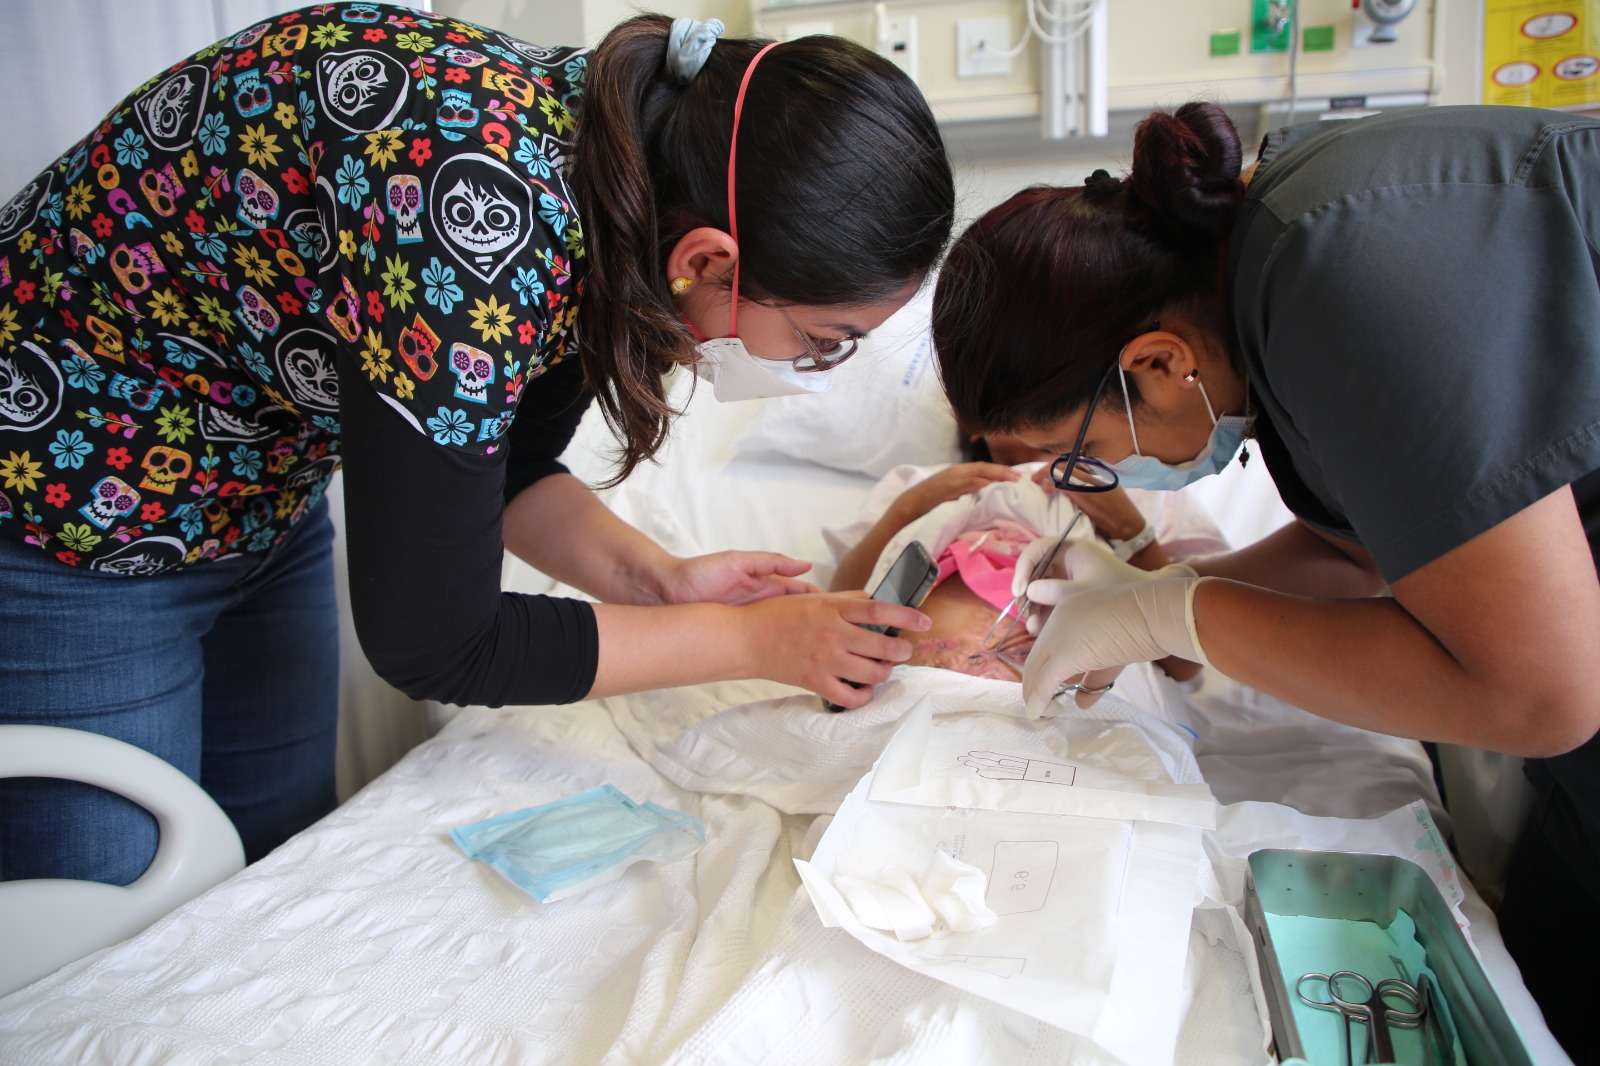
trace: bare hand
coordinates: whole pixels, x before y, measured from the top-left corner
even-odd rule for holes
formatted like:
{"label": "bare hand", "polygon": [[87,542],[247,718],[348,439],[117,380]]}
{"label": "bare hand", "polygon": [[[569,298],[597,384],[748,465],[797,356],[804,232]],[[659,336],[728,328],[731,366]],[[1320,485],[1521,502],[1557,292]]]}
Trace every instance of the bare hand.
{"label": "bare hand", "polygon": [[712,602],[733,605],[742,605],[784,595],[814,593],[819,591],[815,585],[797,578],[812,567],[810,563],[775,553],[735,551],[717,553],[676,560],[661,582],[662,603]]}
{"label": "bare hand", "polygon": [[1019,480],[1021,476],[1011,467],[989,462],[972,462],[951,465],[904,491],[892,505],[900,514],[906,524],[924,516],[940,504],[977,491],[994,482]]}
{"label": "bare hand", "polygon": [[1086,493],[1055,489],[1051,479],[1049,465],[1035,473],[1034,480],[1045,487],[1068,495],[1089,520],[1097,532],[1108,539],[1127,540],[1138,534],[1147,524],[1145,518],[1126,491],[1119,486],[1108,491]]}
{"label": "bare hand", "polygon": [[811,690],[830,702],[848,708],[857,708],[872,699],[871,687],[887,679],[893,666],[912,657],[912,642],[863,629],[863,625],[876,625],[923,632],[932,624],[926,616],[910,607],[872,600],[863,591],[775,598],[751,606],[747,616],[751,662],[750,674]]}

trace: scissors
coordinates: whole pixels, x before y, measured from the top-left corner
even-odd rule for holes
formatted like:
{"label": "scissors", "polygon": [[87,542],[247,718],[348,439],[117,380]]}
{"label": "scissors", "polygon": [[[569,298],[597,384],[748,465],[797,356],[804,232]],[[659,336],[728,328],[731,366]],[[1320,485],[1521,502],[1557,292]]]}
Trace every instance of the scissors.
{"label": "scissors", "polygon": [[[1353,1066],[1349,1030],[1349,1021],[1359,1021],[1366,1025],[1368,1034],[1364,1058],[1366,1062],[1389,1063],[1394,1061],[1394,1051],[1388,1028],[1420,1028],[1427,1010],[1425,995],[1409,982],[1395,978],[1380,980],[1375,985],[1361,974],[1345,970],[1330,974],[1308,973],[1301,976],[1296,985],[1297,996],[1307,1005],[1340,1014],[1344,1021],[1344,1049],[1347,1066]],[[1321,1000],[1307,995],[1304,988],[1307,981],[1323,981],[1329,997]],[[1431,1061],[1431,1048],[1425,1038],[1424,1045]]]}
{"label": "scissors", "polygon": [[[1025,590],[1035,581],[1040,579],[1046,574],[1060,550],[1077,524],[1085,516],[1081,509],[1074,517],[1049,551],[1036,564],[1021,592],[1015,596],[1000,613],[983,638],[982,645],[986,650],[1000,647],[1011,637],[1017,626],[1023,622],[1031,605]],[[996,632],[1006,620],[1010,615],[1010,624],[996,636]]]}

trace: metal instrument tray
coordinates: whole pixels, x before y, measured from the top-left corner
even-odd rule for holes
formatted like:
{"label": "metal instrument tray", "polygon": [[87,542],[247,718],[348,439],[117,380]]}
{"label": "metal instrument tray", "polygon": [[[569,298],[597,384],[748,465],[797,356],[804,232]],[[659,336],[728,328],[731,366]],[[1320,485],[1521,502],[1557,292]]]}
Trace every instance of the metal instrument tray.
{"label": "metal instrument tray", "polygon": [[1269,915],[1298,916],[1368,922],[1387,929],[1402,909],[1415,921],[1416,935],[1451,1011],[1466,1061],[1474,1066],[1532,1066],[1532,1061],[1518,1032],[1436,886],[1419,865],[1399,857],[1352,853],[1267,849],[1250,854],[1244,908],[1260,963],[1277,1055],[1281,1060],[1306,1055],[1291,1005],[1295,989],[1281,969],[1267,920]]}

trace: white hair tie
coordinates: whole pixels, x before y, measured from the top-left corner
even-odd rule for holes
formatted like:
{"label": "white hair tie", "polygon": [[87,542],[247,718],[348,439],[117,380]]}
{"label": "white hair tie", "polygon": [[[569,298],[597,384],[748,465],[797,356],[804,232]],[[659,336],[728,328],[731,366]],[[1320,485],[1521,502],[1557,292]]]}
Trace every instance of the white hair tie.
{"label": "white hair tie", "polygon": [[721,36],[725,28],[721,20],[714,18],[702,21],[687,17],[681,17],[674,20],[671,26],[666,53],[666,65],[668,73],[681,84],[688,84],[702,69],[716,40]]}

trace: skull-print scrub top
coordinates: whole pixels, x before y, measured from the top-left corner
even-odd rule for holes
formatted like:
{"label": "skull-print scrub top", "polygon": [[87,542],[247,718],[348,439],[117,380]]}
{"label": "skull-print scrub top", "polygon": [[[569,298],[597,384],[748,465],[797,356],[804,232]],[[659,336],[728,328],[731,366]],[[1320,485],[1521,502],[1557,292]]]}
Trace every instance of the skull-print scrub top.
{"label": "skull-print scrub top", "polygon": [[41,550],[63,566],[122,581],[270,549],[319,501],[335,468],[345,464],[346,527],[354,621],[378,672],[409,694],[461,703],[560,702],[581,698],[592,684],[598,648],[593,609],[581,602],[500,593],[503,502],[553,472],[589,399],[571,340],[584,254],[582,226],[562,174],[587,59],[579,49],[540,47],[470,23],[373,3],[310,6],[248,28],[155,75],[0,209],[0,535]]}

